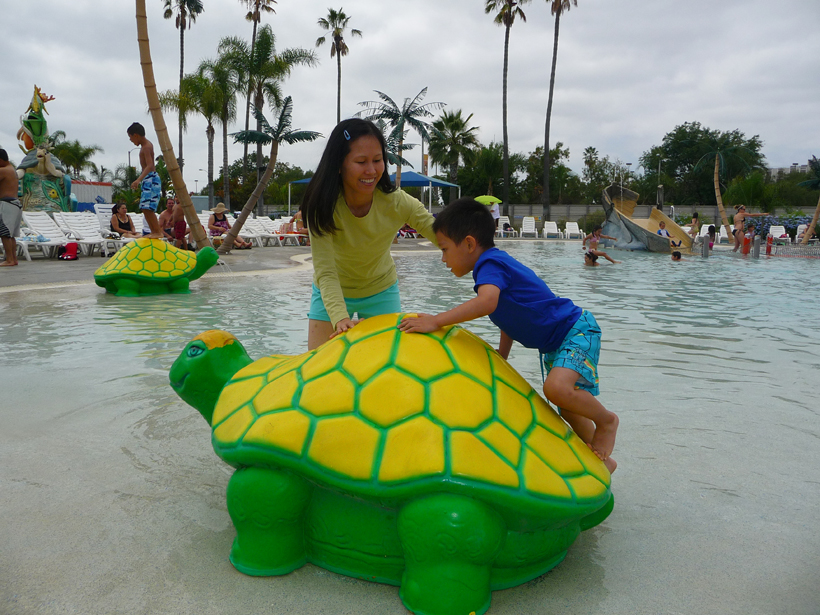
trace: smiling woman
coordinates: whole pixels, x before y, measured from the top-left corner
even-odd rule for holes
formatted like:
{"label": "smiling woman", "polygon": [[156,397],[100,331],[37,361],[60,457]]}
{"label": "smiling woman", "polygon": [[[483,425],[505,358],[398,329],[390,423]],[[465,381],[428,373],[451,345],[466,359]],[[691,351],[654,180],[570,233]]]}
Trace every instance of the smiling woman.
{"label": "smiling woman", "polygon": [[308,186],[301,209],[309,231],[315,273],[309,317],[308,348],[312,349],[355,325],[354,314],[362,318],[401,311],[395,265],[390,254],[390,247],[397,231],[406,223],[435,244],[436,240],[432,228],[433,218],[420,202],[394,187],[387,174],[385,143],[381,132],[371,121],[349,118],[338,124],[331,134],[316,172]]}

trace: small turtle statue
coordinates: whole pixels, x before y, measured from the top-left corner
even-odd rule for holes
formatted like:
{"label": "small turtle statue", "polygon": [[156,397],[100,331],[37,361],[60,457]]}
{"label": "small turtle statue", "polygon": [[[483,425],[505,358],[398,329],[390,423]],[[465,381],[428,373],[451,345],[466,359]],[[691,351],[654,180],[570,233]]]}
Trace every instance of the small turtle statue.
{"label": "small turtle statue", "polygon": [[239,341],[226,331],[206,331],[190,341],[170,369],[170,384],[182,399],[196,408],[212,426],[212,443],[217,455],[236,469],[227,487],[227,506],[237,532],[229,560],[242,573],[259,576],[287,574],[308,562],[348,576],[400,586],[400,597],[408,610],[426,615],[482,614],[490,607],[491,590],[508,588],[538,577],[561,562],[578,533],[603,521],[613,508],[609,471],[542,398],[491,346],[457,325],[429,334],[406,334],[396,328],[403,314],[372,317],[318,348],[298,356],[273,355],[252,361]]}
{"label": "small turtle statue", "polygon": [[219,257],[213,248],[205,247],[196,254],[190,251],[179,249],[159,239],[141,238],[127,244],[94,273],[95,283],[118,296],[138,296],[171,293],[189,293],[189,281],[200,277],[217,262]]}

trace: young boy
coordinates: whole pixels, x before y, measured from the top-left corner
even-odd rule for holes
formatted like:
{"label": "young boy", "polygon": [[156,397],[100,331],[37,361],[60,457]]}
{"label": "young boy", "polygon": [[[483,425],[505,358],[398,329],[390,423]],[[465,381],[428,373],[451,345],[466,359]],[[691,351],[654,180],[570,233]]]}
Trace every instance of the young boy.
{"label": "young boy", "polygon": [[455,276],[461,277],[472,271],[475,282],[476,297],[444,313],[404,318],[398,328],[406,332],[431,332],[445,326],[487,316],[502,330],[498,352],[506,359],[514,340],[529,348],[539,348],[547,375],[544,387],[545,398],[560,408],[562,417],[604,462],[612,473],[617,465],[610,455],[613,450],[619,419],[594,398],[598,393],[597,366],[601,333],[593,316],[575,305],[568,299],[557,297],[534,272],[494,246],[494,222],[488,209],[473,199],[463,198],[450,204],[437,217],[433,227],[442,255],[442,260]]}
{"label": "young boy", "polygon": [[668,238],[672,247],[679,247],[682,243],[679,241],[675,241],[669,232],[666,228],[665,222],[661,221],[659,224],[659,229],[657,232],[658,235]]}
{"label": "young boy", "polygon": [[150,233],[146,237],[154,239],[161,239],[164,235],[160,227],[156,214],[157,207],[161,196],[161,179],[155,170],[153,145],[145,136],[145,128],[135,121],[127,130],[130,141],[135,145],[140,147],[139,157],[142,171],[139,177],[131,184],[131,188],[136,189],[139,185],[141,190],[140,209],[150,229]]}

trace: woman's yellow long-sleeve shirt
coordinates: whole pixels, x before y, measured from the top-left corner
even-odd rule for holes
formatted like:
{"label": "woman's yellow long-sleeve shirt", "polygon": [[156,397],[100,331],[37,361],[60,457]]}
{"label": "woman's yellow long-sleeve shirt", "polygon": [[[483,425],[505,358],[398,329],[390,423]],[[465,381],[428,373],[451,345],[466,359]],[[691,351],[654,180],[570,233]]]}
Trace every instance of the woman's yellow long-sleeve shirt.
{"label": "woman's yellow long-sleeve shirt", "polygon": [[320,291],[324,305],[334,328],[340,320],[350,317],[343,299],[369,297],[390,288],[397,280],[395,265],[390,253],[391,245],[399,229],[406,223],[437,245],[432,226],[434,219],[421,202],[400,190],[387,194],[377,189],[374,193],[372,205],[367,215],[359,219],[351,213],[342,195],[337,200],[334,213],[334,222],[338,231],[318,237],[309,230],[314,271],[314,283]]}

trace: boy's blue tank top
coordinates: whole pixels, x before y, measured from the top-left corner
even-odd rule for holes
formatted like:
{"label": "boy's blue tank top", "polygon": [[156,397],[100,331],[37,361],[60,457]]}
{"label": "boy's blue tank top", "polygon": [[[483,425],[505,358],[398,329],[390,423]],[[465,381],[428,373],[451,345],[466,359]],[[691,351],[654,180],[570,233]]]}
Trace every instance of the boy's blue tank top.
{"label": "boy's blue tank top", "polygon": [[475,282],[474,290],[478,293],[478,286],[490,284],[500,288],[500,293],[497,308],[488,318],[514,340],[529,348],[535,348],[545,353],[553,351],[558,348],[583,311],[570,300],[556,296],[534,272],[498,248],[494,247],[483,252],[474,266],[473,275]]}

